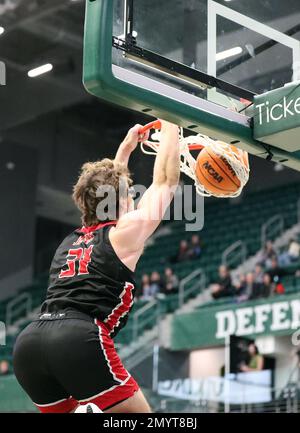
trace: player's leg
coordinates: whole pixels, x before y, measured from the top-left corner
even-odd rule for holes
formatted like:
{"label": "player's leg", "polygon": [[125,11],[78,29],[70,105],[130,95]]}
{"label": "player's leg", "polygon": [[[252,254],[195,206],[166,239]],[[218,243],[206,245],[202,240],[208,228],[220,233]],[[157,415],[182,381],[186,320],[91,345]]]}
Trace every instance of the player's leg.
{"label": "player's leg", "polygon": [[27,327],[19,336],[14,347],[13,360],[14,370],[17,380],[39,410],[43,413],[67,413],[72,411],[78,404],[53,376],[49,373],[46,362],[42,345],[43,343],[43,327],[50,325],[43,322],[34,322]]}
{"label": "player's leg", "polygon": [[151,413],[151,409],[148,403],[141,390],[138,390],[133,396],[122,402],[105,411],[105,413]]}
{"label": "player's leg", "polygon": [[127,412],[145,411],[149,412],[149,408],[136,382],[124,367],[115,349],[113,341],[110,337],[107,328],[99,322],[95,323],[83,320],[70,319],[56,322],[59,329],[56,330],[55,338],[51,339],[53,346],[48,352],[49,360],[58,380],[81,405],[94,404],[104,411],[114,408],[123,403],[117,410]]}
{"label": "player's leg", "polygon": [[[110,408],[104,411],[106,413],[151,413],[151,409],[148,403],[141,390],[138,390],[134,395]],[[96,413],[102,411],[95,404],[91,403],[87,403],[86,405],[78,405],[71,413]]]}

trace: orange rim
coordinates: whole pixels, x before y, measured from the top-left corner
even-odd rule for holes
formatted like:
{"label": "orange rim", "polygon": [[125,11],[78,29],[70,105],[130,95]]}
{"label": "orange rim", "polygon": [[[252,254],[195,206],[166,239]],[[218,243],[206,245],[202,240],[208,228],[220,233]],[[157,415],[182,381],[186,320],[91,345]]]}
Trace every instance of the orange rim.
{"label": "orange rim", "polygon": [[156,120],[156,121],[151,122],[147,124],[142,128],[140,130],[140,134],[143,134],[148,131],[152,129],[160,130],[161,128],[161,122],[160,120]]}
{"label": "orange rim", "polygon": [[[158,120],[150,122],[140,129],[140,134],[143,134],[148,131],[152,129],[159,130],[161,129],[161,122],[158,118]],[[201,150],[205,147],[203,145],[197,144],[189,144],[188,146],[189,150],[193,151],[194,150]],[[143,144],[146,144],[147,146],[147,142]]]}
{"label": "orange rim", "polygon": [[205,147],[203,145],[197,144],[189,144],[188,146],[189,150],[193,151],[194,150],[201,150]]}

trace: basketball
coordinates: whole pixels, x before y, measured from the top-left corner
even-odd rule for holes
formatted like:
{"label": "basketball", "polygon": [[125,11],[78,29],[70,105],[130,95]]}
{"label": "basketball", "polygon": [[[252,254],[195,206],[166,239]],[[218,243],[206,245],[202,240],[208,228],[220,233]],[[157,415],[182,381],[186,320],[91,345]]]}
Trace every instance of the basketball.
{"label": "basketball", "polygon": [[[207,192],[215,196],[224,196],[233,194],[240,188],[241,184],[234,170],[228,161],[225,156],[218,156],[211,147],[205,147],[199,154],[196,163],[196,176],[198,180],[204,187]],[[231,145],[231,150],[235,152],[236,148]]]}
{"label": "basketball", "polygon": [[99,408],[99,407],[92,403],[88,403],[87,405],[80,405],[75,411],[75,413],[103,413]]}

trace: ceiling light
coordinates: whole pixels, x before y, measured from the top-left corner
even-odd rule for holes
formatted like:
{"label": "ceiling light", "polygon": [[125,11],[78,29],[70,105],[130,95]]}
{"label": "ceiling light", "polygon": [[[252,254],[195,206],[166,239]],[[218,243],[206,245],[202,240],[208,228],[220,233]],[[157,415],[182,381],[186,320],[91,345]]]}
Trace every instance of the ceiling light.
{"label": "ceiling light", "polygon": [[28,72],[28,76],[31,78],[33,78],[41,75],[51,71],[53,69],[53,65],[49,63],[50,64],[46,64],[33,69]]}
{"label": "ceiling light", "polygon": [[235,56],[242,53],[243,51],[244,50],[240,47],[235,47],[221,52],[216,55],[216,61],[218,61],[226,59],[230,57]]}
{"label": "ceiling light", "polygon": [[0,26],[0,35],[2,35],[4,33],[5,29],[4,28]]}

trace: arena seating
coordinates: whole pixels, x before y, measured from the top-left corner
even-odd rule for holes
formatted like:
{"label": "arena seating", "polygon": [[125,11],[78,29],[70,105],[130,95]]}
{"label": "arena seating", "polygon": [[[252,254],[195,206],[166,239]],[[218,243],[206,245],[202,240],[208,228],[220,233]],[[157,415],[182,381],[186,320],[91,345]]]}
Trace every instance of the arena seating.
{"label": "arena seating", "polygon": [[[217,272],[223,251],[237,240],[242,240],[247,244],[248,257],[254,254],[261,248],[261,226],[273,216],[279,214],[283,216],[285,230],[298,222],[297,205],[300,195],[300,184],[294,184],[271,190],[248,194],[243,201],[229,200],[217,200],[207,201],[205,205],[205,217],[204,228],[199,234],[203,242],[203,253],[199,259],[180,263],[172,264],[173,269],[181,280],[193,271],[200,268],[204,270],[208,283],[213,281],[217,276]],[[138,283],[143,273],[150,273],[154,270],[163,273],[165,267],[170,264],[170,258],[176,254],[181,239],[189,239],[194,232],[186,232],[184,228],[185,221],[176,221],[169,224],[170,233],[156,239],[154,243],[147,248],[138,266],[137,273]],[[31,292],[34,309],[40,305],[45,296],[47,284],[47,276],[43,275],[30,287],[26,287],[19,292]],[[178,295],[171,295],[159,301],[160,307],[160,313],[173,312],[178,306]],[[130,319],[126,329],[122,331],[117,339],[118,344],[128,344],[132,339],[132,319]],[[147,312],[147,321],[140,331],[151,328],[155,322],[157,307]],[[288,292],[299,289],[299,279],[297,285],[289,276],[285,283]],[[5,321],[6,306],[10,299],[0,303],[0,320]],[[12,336],[1,357],[10,358],[13,339]],[[135,310],[145,305],[145,301],[138,301],[135,306]],[[226,302],[231,301],[227,299],[219,302]]]}
{"label": "arena seating", "polygon": [[[171,265],[175,272],[181,279],[200,267],[205,271],[208,284],[217,278],[218,267],[221,261],[221,257],[224,250],[238,240],[244,241],[247,247],[248,256],[254,255],[261,247],[261,226],[274,215],[282,215],[284,219],[284,228],[286,230],[298,222],[298,202],[300,195],[300,185],[294,184],[271,190],[249,194],[242,202],[238,202],[226,200],[216,200],[206,204],[204,227],[200,234],[204,246],[202,255],[199,260],[187,261]],[[139,264],[138,271],[139,279],[143,273],[150,273],[154,270],[163,273],[164,269],[169,263],[169,259],[175,254],[182,239],[189,239],[192,234],[184,229],[185,221],[171,222],[171,233],[158,239],[155,243],[147,249]],[[174,312],[178,306],[178,295],[170,295],[160,301],[160,312]],[[121,344],[128,344],[132,339],[132,319],[116,340]],[[293,277],[286,277],[284,281],[287,294],[300,289],[300,280]],[[144,329],[148,329],[155,321],[156,310],[152,309],[146,313],[150,317]],[[221,303],[232,302],[230,298],[217,301]],[[210,304],[215,305],[216,300]]]}
{"label": "arena seating", "polygon": [[[290,294],[295,292],[300,291],[300,278],[293,275],[290,275],[286,276],[281,279],[281,283],[283,284],[285,290],[285,294]],[[198,309],[205,308],[212,306],[221,305],[233,302],[235,301],[235,297],[225,297],[227,298],[222,298],[204,303],[199,306],[198,305]],[[293,272],[300,268],[300,262],[299,262],[284,268],[287,271]]]}
{"label": "arena seating", "polygon": [[[285,228],[289,228],[297,222],[297,202],[300,196],[300,186],[296,184],[277,189],[250,194],[240,203],[233,201],[220,199],[205,205],[205,216],[204,227],[200,234],[204,244],[203,254],[199,261],[179,263],[173,266],[178,276],[182,278],[198,267],[204,268],[209,279],[215,279],[222,252],[237,240],[242,240],[246,243],[249,255],[253,254],[261,247],[261,226],[274,215],[281,214],[284,218]],[[139,263],[138,274],[149,273],[155,270],[162,272],[170,256],[174,255],[181,239],[189,239],[192,233],[184,231],[185,221],[172,222],[172,232],[156,241],[154,245],[149,247]]]}

